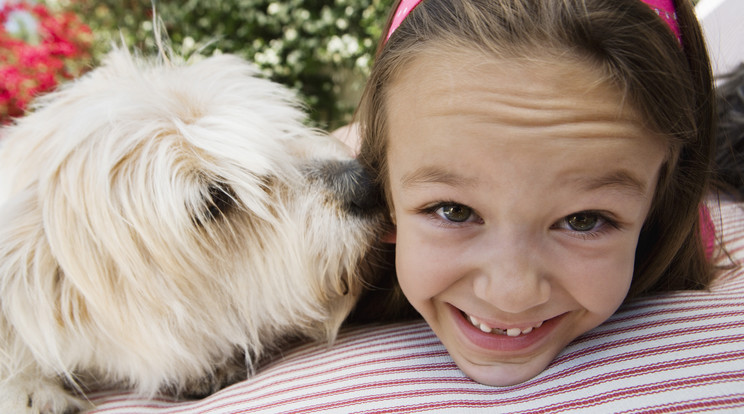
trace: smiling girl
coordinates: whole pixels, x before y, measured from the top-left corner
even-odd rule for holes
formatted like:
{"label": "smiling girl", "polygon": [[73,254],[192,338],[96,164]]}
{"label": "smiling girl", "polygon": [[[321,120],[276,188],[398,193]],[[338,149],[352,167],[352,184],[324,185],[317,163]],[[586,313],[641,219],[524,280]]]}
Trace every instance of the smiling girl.
{"label": "smiling girl", "polygon": [[358,112],[362,139],[359,159],[378,177],[395,229],[388,239],[395,244],[396,283],[407,300],[432,328],[462,371],[479,383],[500,386],[522,382],[540,373],[572,340],[606,321],[627,298],[661,291],[705,288],[714,272],[706,257],[701,235],[702,202],[707,190],[714,142],[714,98],[709,64],[700,30],[689,2],[625,0],[406,0],[396,3]]}

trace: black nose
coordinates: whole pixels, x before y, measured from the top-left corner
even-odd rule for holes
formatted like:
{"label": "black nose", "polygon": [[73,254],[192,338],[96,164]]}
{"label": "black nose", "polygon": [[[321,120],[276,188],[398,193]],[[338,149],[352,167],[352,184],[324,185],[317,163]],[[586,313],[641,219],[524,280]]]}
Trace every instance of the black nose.
{"label": "black nose", "polygon": [[317,179],[323,183],[335,199],[350,212],[357,214],[368,214],[378,209],[382,204],[380,193],[377,189],[374,181],[367,171],[354,159],[342,161],[335,160],[320,162],[309,169],[311,178]]}

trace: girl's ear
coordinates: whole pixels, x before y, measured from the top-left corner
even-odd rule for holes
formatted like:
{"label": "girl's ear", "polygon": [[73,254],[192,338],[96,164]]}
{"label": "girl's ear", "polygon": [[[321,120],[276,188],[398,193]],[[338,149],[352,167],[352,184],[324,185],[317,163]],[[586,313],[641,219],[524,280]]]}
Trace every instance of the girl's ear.
{"label": "girl's ear", "polygon": [[383,243],[392,244],[396,244],[397,234],[397,227],[396,222],[395,215],[391,207],[389,212],[390,224],[386,230],[383,234],[380,239]]}
{"label": "girl's ear", "polygon": [[382,235],[381,240],[383,243],[394,244],[396,243],[397,233],[397,229],[398,228],[394,227],[393,228],[386,232]]}

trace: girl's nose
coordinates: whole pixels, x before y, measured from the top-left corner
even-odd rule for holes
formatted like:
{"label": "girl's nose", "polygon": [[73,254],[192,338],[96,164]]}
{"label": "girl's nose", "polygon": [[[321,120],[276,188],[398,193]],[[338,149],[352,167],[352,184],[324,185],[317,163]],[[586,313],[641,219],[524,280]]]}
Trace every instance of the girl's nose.
{"label": "girl's nose", "polygon": [[539,244],[526,237],[509,237],[483,247],[481,260],[475,261],[480,263],[473,285],[476,296],[504,312],[517,314],[546,303],[550,299],[551,289],[548,265],[543,262],[543,256]]}

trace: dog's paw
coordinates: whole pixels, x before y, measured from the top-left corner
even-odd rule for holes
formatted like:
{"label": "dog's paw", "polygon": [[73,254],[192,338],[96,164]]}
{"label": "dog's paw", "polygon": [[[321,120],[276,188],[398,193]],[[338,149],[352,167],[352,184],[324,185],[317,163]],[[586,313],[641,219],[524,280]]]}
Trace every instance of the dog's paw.
{"label": "dog's paw", "polygon": [[3,386],[0,390],[0,412],[5,413],[33,413],[32,408],[33,404],[30,396],[26,393],[16,390],[12,387]]}
{"label": "dog's paw", "polygon": [[2,384],[2,388],[0,388],[0,413],[29,414],[68,414],[77,413],[87,408],[91,408],[90,404],[76,398],[64,391],[61,387],[54,385],[50,385],[38,388],[31,391],[29,387],[16,386],[8,384]]}
{"label": "dog's paw", "polygon": [[224,364],[221,364],[210,373],[200,378],[196,378],[186,381],[182,386],[178,393],[184,397],[198,399],[204,398],[230,385],[246,379],[248,375],[248,371],[246,365],[245,360],[241,358],[232,358]]}

